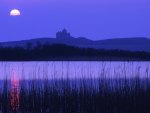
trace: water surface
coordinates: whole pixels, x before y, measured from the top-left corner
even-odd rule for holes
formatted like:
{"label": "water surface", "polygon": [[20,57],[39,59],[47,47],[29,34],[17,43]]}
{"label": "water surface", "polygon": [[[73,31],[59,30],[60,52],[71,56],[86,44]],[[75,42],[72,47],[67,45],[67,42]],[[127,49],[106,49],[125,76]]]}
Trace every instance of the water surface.
{"label": "water surface", "polygon": [[77,62],[69,61],[60,61],[56,62],[57,61],[53,62],[0,62],[0,79],[2,80],[6,78],[9,79],[41,79],[45,78],[52,79],[58,79],[67,78],[74,79],[85,78],[83,79],[90,78],[94,78],[92,79],[99,78],[132,78],[136,77],[145,78],[149,77],[150,69],[150,62],[100,62],[86,61],[80,62],[82,61]]}

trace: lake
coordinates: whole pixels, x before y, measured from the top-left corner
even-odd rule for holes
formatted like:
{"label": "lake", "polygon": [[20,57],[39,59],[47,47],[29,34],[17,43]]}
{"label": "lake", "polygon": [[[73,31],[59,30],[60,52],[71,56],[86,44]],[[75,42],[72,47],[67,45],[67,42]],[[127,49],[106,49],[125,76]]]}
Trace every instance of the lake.
{"label": "lake", "polygon": [[[58,113],[76,113],[97,113],[101,112],[108,113],[119,113],[125,111],[129,109],[128,113],[132,113],[133,109],[136,113],[141,110],[149,111],[149,106],[150,83],[149,79],[150,73],[150,62],[97,62],[89,61],[85,62],[62,61],[56,62],[51,62],[0,62],[0,101],[0,112],[5,113],[27,113],[25,112],[34,113],[51,113],[49,112]],[[140,109],[135,111],[135,107]],[[112,110],[116,109],[116,111]]]}
{"label": "lake", "polygon": [[2,80],[6,78],[8,79],[15,78],[23,80],[33,79],[46,79],[44,78],[53,79],[58,79],[67,78],[71,79],[88,78],[94,78],[92,79],[99,78],[132,78],[136,77],[145,78],[149,77],[150,71],[150,62],[105,62],[82,61],[84,62],[78,61],[80,62],[74,61],[52,61],[49,62],[0,62],[0,79]]}

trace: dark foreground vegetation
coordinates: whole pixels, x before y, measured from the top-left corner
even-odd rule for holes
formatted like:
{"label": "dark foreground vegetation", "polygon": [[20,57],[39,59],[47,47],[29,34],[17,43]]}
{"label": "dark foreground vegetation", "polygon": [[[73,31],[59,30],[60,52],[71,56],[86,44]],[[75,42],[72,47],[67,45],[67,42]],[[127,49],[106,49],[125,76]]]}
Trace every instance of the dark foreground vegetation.
{"label": "dark foreground vegetation", "polygon": [[9,81],[5,80],[3,88],[0,93],[0,111],[3,113],[150,113],[150,107],[149,109],[150,101],[150,83],[148,79],[141,79],[135,78],[137,79],[115,79],[111,80],[107,79],[93,80],[92,79],[86,80],[82,79],[78,80],[50,80],[52,81],[44,80],[21,81],[19,87],[14,88],[14,97],[12,97],[12,89],[9,88]]}
{"label": "dark foreground vegetation", "polygon": [[43,61],[76,61],[74,60],[81,61],[121,61],[150,61],[150,53],[144,52],[133,52],[129,51],[113,50],[91,49],[93,48],[79,48],[71,46],[63,45],[59,44],[51,45],[48,44],[44,45],[40,45],[33,47],[30,45],[29,44],[26,48],[18,47],[10,48],[12,47],[0,47],[0,60],[3,61]]}

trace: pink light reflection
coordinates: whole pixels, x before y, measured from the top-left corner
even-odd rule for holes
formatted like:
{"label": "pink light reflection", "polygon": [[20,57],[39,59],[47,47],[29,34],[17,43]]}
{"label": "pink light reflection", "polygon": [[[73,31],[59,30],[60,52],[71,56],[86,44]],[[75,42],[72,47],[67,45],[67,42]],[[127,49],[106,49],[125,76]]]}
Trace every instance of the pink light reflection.
{"label": "pink light reflection", "polygon": [[11,111],[18,111],[19,107],[19,96],[20,92],[19,87],[19,78],[17,73],[16,72],[15,70],[13,73],[13,76],[11,78],[11,84],[10,95],[10,99]]}

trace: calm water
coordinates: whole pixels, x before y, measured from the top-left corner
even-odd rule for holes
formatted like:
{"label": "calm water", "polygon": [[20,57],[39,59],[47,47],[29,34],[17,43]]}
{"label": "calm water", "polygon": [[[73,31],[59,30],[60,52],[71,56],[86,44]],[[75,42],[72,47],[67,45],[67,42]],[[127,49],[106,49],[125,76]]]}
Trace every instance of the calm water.
{"label": "calm water", "polygon": [[78,78],[97,78],[101,77],[110,78],[123,78],[125,77],[130,78],[138,76],[142,78],[149,77],[150,73],[150,62],[77,62],[62,61],[58,62],[0,62],[0,79],[6,79],[4,78],[10,79],[14,78],[15,79],[39,79],[48,78],[50,79],[69,78],[73,79]]}

